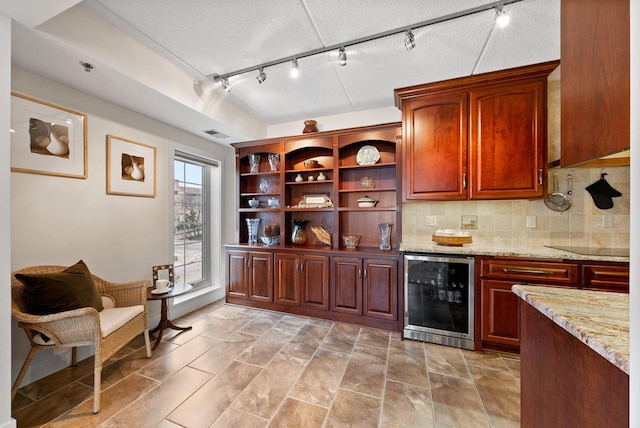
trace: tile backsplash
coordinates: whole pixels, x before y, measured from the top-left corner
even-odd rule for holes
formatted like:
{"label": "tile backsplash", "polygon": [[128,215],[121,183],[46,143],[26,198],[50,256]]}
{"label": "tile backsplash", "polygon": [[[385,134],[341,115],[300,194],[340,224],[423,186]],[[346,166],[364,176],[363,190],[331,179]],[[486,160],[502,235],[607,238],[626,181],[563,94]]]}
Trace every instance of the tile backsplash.
{"label": "tile backsplash", "polygon": [[[477,216],[477,230],[469,230],[475,242],[485,244],[535,246],[554,245],[564,245],[609,248],[629,248],[630,232],[630,167],[608,167],[606,168],[581,168],[553,169],[549,171],[549,190],[552,191],[553,174],[557,174],[560,192],[566,193],[568,189],[567,173],[572,175],[573,187],[572,204],[568,210],[562,213],[549,210],[542,200],[449,201],[437,202],[412,202],[402,204],[402,242],[407,243],[430,242],[432,234],[439,228],[462,228],[462,216]],[[590,195],[584,188],[600,179],[601,172],[607,172],[606,179],[614,188],[622,193],[621,197],[613,198],[614,208],[603,210],[596,207]],[[527,228],[527,217],[535,217],[535,227]],[[426,216],[436,219],[436,226],[427,226]]]}

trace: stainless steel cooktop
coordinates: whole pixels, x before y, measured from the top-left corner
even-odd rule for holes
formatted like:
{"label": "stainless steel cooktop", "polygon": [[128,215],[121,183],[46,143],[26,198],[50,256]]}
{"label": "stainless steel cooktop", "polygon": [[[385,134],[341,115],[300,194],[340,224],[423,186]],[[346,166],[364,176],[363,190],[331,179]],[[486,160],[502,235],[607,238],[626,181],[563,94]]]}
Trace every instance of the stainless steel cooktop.
{"label": "stainless steel cooktop", "polygon": [[582,255],[604,256],[625,257],[629,257],[629,248],[594,248],[590,247],[568,246],[555,246],[551,245],[547,247]]}

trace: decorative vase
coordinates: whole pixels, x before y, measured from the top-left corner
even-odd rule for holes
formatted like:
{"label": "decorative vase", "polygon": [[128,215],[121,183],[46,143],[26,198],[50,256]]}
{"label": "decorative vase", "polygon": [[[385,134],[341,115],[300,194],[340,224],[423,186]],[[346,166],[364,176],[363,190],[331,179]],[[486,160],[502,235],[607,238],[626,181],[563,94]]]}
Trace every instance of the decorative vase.
{"label": "decorative vase", "polygon": [[313,120],[305,120],[304,122],[305,126],[303,130],[303,133],[309,133],[318,132],[318,130],[316,126],[317,125],[317,121]]}
{"label": "decorative vase", "polygon": [[320,172],[317,178],[318,181],[324,181],[326,180],[326,176],[321,172]]}
{"label": "decorative vase", "polygon": [[260,220],[262,219],[259,218],[246,218],[247,227],[248,233],[248,244],[251,245],[256,245],[257,243],[258,228]]}
{"label": "decorative vase", "polygon": [[279,170],[279,166],[280,158],[279,154],[271,153],[268,155],[268,159],[271,171],[274,172]]}
{"label": "decorative vase", "polygon": [[304,226],[307,221],[305,220],[292,220],[293,224],[294,224],[292,232],[291,239],[292,244],[298,245],[302,245],[306,243],[307,239],[307,235]]}
{"label": "decorative vase", "polygon": [[250,169],[250,173],[259,173],[260,154],[249,154],[248,158],[249,158]]}
{"label": "decorative vase", "polygon": [[390,240],[391,240],[390,234],[392,225],[389,223],[380,223],[379,227],[381,238],[380,250],[386,251],[391,250]]}
{"label": "decorative vase", "polygon": [[269,189],[269,185],[266,179],[262,179],[259,184],[259,188],[260,192],[265,193],[267,193]]}
{"label": "decorative vase", "polygon": [[297,176],[295,178],[295,182],[300,182],[304,181],[303,176],[302,178],[301,174],[297,174]]}

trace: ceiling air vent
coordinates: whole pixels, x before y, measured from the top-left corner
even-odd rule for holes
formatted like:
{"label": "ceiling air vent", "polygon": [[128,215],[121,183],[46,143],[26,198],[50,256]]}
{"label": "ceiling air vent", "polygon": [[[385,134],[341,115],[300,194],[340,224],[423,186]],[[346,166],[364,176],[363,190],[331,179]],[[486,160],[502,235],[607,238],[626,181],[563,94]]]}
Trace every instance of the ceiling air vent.
{"label": "ceiling air vent", "polygon": [[214,129],[210,129],[208,130],[204,130],[203,132],[213,137],[220,138],[228,138],[229,136],[218,131]]}

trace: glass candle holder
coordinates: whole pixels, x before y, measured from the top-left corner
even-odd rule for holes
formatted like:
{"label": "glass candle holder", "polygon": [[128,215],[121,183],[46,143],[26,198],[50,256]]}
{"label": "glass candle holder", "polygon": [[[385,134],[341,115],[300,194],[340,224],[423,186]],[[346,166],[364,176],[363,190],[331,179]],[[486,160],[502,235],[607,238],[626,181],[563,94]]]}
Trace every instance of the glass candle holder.
{"label": "glass candle holder", "polygon": [[249,154],[248,158],[249,160],[250,169],[250,173],[259,173],[260,154]]}
{"label": "glass candle holder", "polygon": [[271,171],[274,172],[279,170],[279,166],[280,158],[279,154],[273,153],[268,154],[268,159]]}

